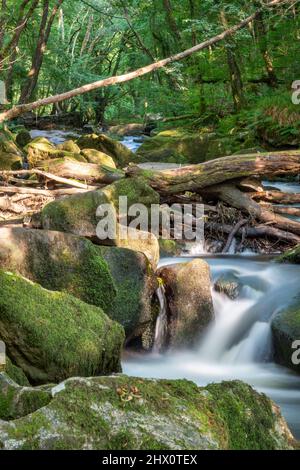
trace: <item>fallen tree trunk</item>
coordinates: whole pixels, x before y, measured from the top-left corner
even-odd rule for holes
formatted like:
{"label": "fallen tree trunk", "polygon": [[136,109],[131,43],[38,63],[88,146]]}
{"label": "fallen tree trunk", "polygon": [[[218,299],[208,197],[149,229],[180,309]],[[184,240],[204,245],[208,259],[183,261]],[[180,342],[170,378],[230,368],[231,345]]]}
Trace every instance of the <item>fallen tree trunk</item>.
{"label": "fallen tree trunk", "polygon": [[76,194],[80,192],[85,192],[91,189],[83,189],[75,188],[50,190],[44,189],[40,189],[28,187],[6,186],[0,186],[0,193],[11,194],[18,194],[38,196],[55,197],[70,195]]}
{"label": "fallen tree trunk", "polygon": [[206,189],[205,198],[216,198],[226,203],[230,206],[245,212],[255,219],[265,223],[266,224],[270,224],[278,228],[295,234],[300,235],[300,223],[272,212],[268,209],[254,201],[245,193],[241,192],[238,188],[233,185],[227,184],[221,184],[216,186],[212,186]]}
{"label": "fallen tree trunk", "polygon": [[198,192],[209,186],[215,185],[232,180],[250,176],[257,176],[296,175],[300,173],[300,151],[282,151],[280,152],[245,155],[238,155],[225,157],[199,164],[187,166],[180,168],[171,170],[155,171],[144,170],[136,165],[130,165],[125,171],[128,176],[141,176],[145,177],[150,185],[162,195],[180,194],[187,191]]}

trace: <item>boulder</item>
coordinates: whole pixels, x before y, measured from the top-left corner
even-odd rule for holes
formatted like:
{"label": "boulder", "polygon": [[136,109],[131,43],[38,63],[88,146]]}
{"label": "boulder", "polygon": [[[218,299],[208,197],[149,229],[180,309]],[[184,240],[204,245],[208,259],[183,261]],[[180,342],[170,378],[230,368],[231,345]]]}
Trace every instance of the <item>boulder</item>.
{"label": "boulder", "polygon": [[275,314],[272,320],[272,328],[275,360],[281,364],[300,373],[300,296],[298,296],[289,307],[286,308]]}
{"label": "boulder", "polygon": [[137,156],[140,158],[140,162],[162,162],[182,164],[193,163],[198,163],[232,154],[238,150],[249,147],[253,143],[252,138],[247,135],[221,136],[213,132],[209,129],[204,128],[197,132],[189,132],[185,130],[179,129],[170,130],[161,132],[154,137],[146,139],[137,152]]}
{"label": "boulder", "polygon": [[215,281],[214,288],[216,292],[225,294],[228,298],[232,300],[236,300],[239,297],[241,289],[241,285],[233,274],[222,275],[216,282]]}
{"label": "boulder", "polygon": [[78,145],[72,140],[68,140],[58,145],[57,144],[57,149],[73,153],[78,154],[80,154],[80,149]]}
{"label": "boulder", "polygon": [[62,159],[66,157],[79,161],[86,162],[85,158],[80,154],[80,148],[78,153],[65,150],[61,149],[57,147],[47,139],[43,137],[37,137],[24,147],[24,150],[27,154],[27,161],[31,167],[35,167],[45,163],[44,162],[50,159]]}
{"label": "boulder", "polygon": [[120,323],[125,329],[127,338],[139,336],[145,330],[152,319],[151,299],[157,286],[156,278],[145,255],[127,249],[95,246],[89,240],[60,232],[19,228],[1,228],[0,233],[0,267],[6,270],[12,271],[40,284],[46,289],[64,292],[71,294],[87,303],[101,307],[110,318]]}
{"label": "boulder", "polygon": [[16,228],[0,228],[0,268],[18,273],[28,279],[38,283],[49,290],[66,292],[86,302],[102,308],[107,312],[116,294],[116,288],[107,263],[99,250],[88,240],[59,232],[30,229]]}
{"label": "boulder", "polygon": [[[43,229],[62,231],[71,233],[89,238],[99,244],[106,244],[129,248],[138,251],[142,251],[146,253],[154,266],[157,263],[159,255],[159,248],[157,239],[152,235],[147,235],[141,231],[140,233],[133,229],[128,230],[128,239],[123,240],[118,226],[119,196],[127,196],[127,206],[137,203],[143,204],[146,208],[150,209],[152,204],[159,204],[159,194],[146,184],[144,180],[139,178],[124,178],[100,190],[82,193],[52,202],[45,206],[42,211],[41,218]],[[100,240],[98,236],[97,226],[100,219],[96,214],[98,208],[104,204],[110,204],[111,209],[110,218],[110,224],[114,231],[114,238],[104,240]]]}
{"label": "boulder", "polygon": [[6,171],[21,169],[23,160],[23,155],[21,151],[16,144],[13,137],[12,133],[8,130],[2,129],[0,132],[0,171]]}
{"label": "boulder", "polygon": [[300,245],[296,245],[298,246],[292,248],[281,255],[277,258],[276,257],[276,262],[281,263],[287,263],[300,264]]}
{"label": "boulder", "polygon": [[81,151],[82,156],[83,155],[87,162],[100,165],[105,165],[109,167],[116,168],[115,162],[114,162],[113,158],[106,154],[97,150],[93,149],[85,149]]}
{"label": "boulder", "polygon": [[6,343],[7,354],[17,366],[21,368],[32,383],[39,384],[49,382],[58,382],[73,375],[86,376],[106,374],[120,371],[120,355],[123,344],[124,336],[123,327],[110,319],[100,308],[89,305],[65,293],[49,291],[34,283],[18,275],[0,270],[0,339]]}
{"label": "boulder", "polygon": [[49,403],[31,414],[14,421],[0,421],[0,448],[7,450],[123,450],[156,450],[160,449],[177,451],[188,450],[287,450],[293,448],[293,438],[277,406],[267,397],[254,391],[250,386],[238,381],[211,385],[201,389],[187,380],[149,380],[118,375],[108,377],[86,378],[72,378],[51,389],[53,398]]}
{"label": "boulder", "polygon": [[16,137],[16,141],[17,145],[23,148],[30,143],[32,139],[29,131],[25,129],[23,129],[18,133]]}
{"label": "boulder", "polygon": [[2,372],[0,374],[0,419],[5,421],[17,419],[25,416],[47,405],[52,400],[51,392],[46,390],[24,386],[17,385],[6,373]]}
{"label": "boulder", "polygon": [[22,369],[14,365],[8,357],[6,355],[6,361],[5,370],[4,370],[9,377],[17,384],[21,386],[25,386],[26,387],[30,385],[30,384],[27,378]]}
{"label": "boulder", "polygon": [[199,341],[199,338],[214,319],[214,311],[211,293],[211,286],[210,269],[208,265],[204,260],[196,259],[188,263],[181,263],[176,265],[164,267],[159,270],[158,274],[164,285],[168,303],[168,337],[168,345],[173,348],[188,347],[192,346]]}
{"label": "boulder", "polygon": [[91,134],[89,135],[84,135],[77,140],[77,143],[81,150],[88,149],[94,149],[104,153],[112,157],[119,167],[127,166],[131,162],[136,162],[136,155],[128,148],[118,141],[112,139],[104,134],[96,135],[98,134]]}
{"label": "boulder", "polygon": [[145,130],[145,124],[141,123],[131,123],[127,124],[123,124],[109,127],[108,130],[111,134],[121,137],[143,135]]}
{"label": "boulder", "polygon": [[99,250],[106,261],[108,265],[116,287],[116,296],[112,299],[112,303],[107,312],[108,315],[123,326],[125,330],[127,341],[140,337],[151,323],[153,323],[153,314],[151,305],[151,301],[157,287],[157,279],[145,255],[128,249],[100,246]]}
{"label": "boulder", "polygon": [[184,243],[180,243],[179,241],[170,239],[159,239],[160,255],[162,257],[174,257],[179,256],[181,255],[184,248]]}

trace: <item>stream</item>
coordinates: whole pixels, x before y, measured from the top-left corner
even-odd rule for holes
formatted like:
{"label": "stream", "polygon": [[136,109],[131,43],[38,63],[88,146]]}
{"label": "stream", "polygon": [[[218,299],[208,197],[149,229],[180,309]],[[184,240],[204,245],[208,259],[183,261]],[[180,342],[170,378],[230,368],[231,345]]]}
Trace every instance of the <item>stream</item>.
{"label": "stream", "polygon": [[[177,258],[161,258],[160,266],[190,261],[196,257],[204,259],[209,263],[213,282],[222,275],[228,273],[235,276],[240,286],[240,296],[234,301],[224,295],[212,290],[216,319],[195,349],[177,352],[171,351],[160,355],[158,346],[151,354],[139,354],[125,355],[123,362],[123,373],[134,376],[173,379],[184,378],[189,379],[202,386],[215,382],[238,379],[248,383],[260,392],[264,392],[279,405],[295,437],[300,439],[300,376],[287,369],[276,364],[273,360],[272,342],[270,325],[272,317],[278,310],[286,306],[299,291],[300,265],[280,265],[273,262],[272,258],[253,254],[249,257],[246,252],[244,255],[213,255],[184,256]],[[32,137],[44,136],[55,143],[60,143],[69,138],[72,132],[56,131],[32,131]],[[299,183],[269,182],[263,183],[288,192],[300,192]],[[140,137],[125,137],[122,143],[135,152],[141,143]],[[156,341],[161,341],[164,325],[158,322],[156,330]],[[163,314],[166,300],[161,289],[159,299]]]}

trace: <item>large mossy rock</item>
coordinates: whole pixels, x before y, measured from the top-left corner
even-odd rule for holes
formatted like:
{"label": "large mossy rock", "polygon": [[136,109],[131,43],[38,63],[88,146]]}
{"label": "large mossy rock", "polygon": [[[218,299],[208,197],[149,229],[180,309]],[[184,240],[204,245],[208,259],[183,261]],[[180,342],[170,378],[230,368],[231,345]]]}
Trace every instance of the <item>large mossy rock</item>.
{"label": "large mossy rock", "polygon": [[[86,160],[83,155],[80,155],[80,149],[74,142],[74,146],[67,145],[62,149],[58,147],[55,147],[55,145],[47,139],[43,137],[37,137],[24,147],[27,157],[27,161],[30,167],[34,167],[38,166],[51,159],[62,159],[66,157],[77,161],[86,162]],[[74,151],[70,151],[71,147]],[[65,150],[67,147],[69,150]]]}
{"label": "large mossy rock", "polygon": [[113,158],[114,162],[120,167],[126,166],[131,162],[136,162],[136,155],[129,149],[121,143],[111,138],[104,134],[96,135],[98,134],[91,134],[89,135],[85,135],[81,137],[76,141],[81,150],[88,149],[94,149],[104,153]]}
{"label": "large mossy rock", "polygon": [[15,141],[11,132],[4,129],[0,131],[0,171],[4,171],[17,170],[22,168],[23,156],[22,152],[18,147]]}
{"label": "large mossy rock", "polygon": [[272,328],[275,359],[281,364],[300,373],[300,327],[300,296],[298,296],[289,307],[282,310],[275,315],[272,321]]}
{"label": "large mossy rock", "polygon": [[85,149],[81,151],[82,156],[83,155],[87,162],[100,165],[104,165],[112,168],[116,168],[116,165],[112,157],[104,153],[94,149]]}
{"label": "large mossy rock", "polygon": [[108,311],[116,294],[116,288],[107,263],[98,248],[88,240],[59,232],[19,228],[0,228],[0,268],[18,273],[26,278],[38,283],[49,290],[66,292],[75,296],[86,302],[102,308],[104,311]]}
{"label": "large mossy rock", "polygon": [[297,246],[287,251],[281,255],[277,258],[276,257],[276,262],[283,263],[287,263],[300,264],[300,245],[297,245]]}
{"label": "large mossy rock", "polygon": [[64,151],[71,152],[71,153],[80,154],[80,149],[78,145],[72,140],[69,140],[57,145],[57,149]]}
{"label": "large mossy rock", "polygon": [[4,370],[9,377],[18,385],[26,387],[30,385],[30,384],[27,378],[22,369],[14,365],[8,357],[7,355],[6,358],[6,362]]}
{"label": "large mossy rock", "polygon": [[67,380],[52,390],[53,399],[45,406],[29,415],[14,421],[0,421],[0,447],[4,449],[33,450],[170,450],[217,450],[222,449],[239,450],[243,449],[260,450],[284,450],[293,448],[293,438],[277,407],[267,397],[256,392],[250,386],[237,381],[211,385],[204,388],[199,388],[191,382],[183,380],[172,381],[166,380],[148,380],[119,375],[115,376],[80,379],[74,378]]}
{"label": "large mossy rock", "polygon": [[189,132],[185,130],[178,129],[166,131],[160,133],[154,137],[147,139],[138,150],[137,154],[141,162],[162,162],[182,164],[193,163],[200,163],[209,160],[233,154],[237,151],[254,145],[253,141],[247,137],[237,136],[220,136],[204,128],[204,129],[198,132]]}
{"label": "large mossy rock", "polygon": [[[139,178],[124,178],[100,190],[82,193],[52,202],[45,206],[41,215],[43,229],[67,232],[86,237],[99,244],[107,244],[144,252],[149,258],[153,265],[157,265],[159,254],[159,248],[157,238],[150,234],[146,239],[142,231],[140,235],[133,229],[129,229],[127,239],[122,237],[118,226],[119,214],[119,196],[126,196],[128,208],[136,203],[143,204],[146,208],[150,209],[152,204],[159,204],[160,199],[159,194],[146,184],[144,180]],[[96,214],[98,208],[105,204],[110,204],[111,209],[110,220],[110,225],[115,229],[114,234],[114,238],[100,240],[97,235],[97,228],[100,218]]]}
{"label": "large mossy rock", "polygon": [[157,287],[157,279],[145,255],[131,250],[104,246],[98,248],[107,263],[115,284],[117,293],[113,300],[111,305],[107,311],[108,315],[123,326],[128,340],[142,336],[147,327],[154,321],[151,305],[151,301]]}
{"label": "large mossy rock", "polygon": [[1,371],[0,376],[0,419],[6,421],[20,418],[29,414],[48,404],[52,400],[51,392],[43,389],[21,386],[16,383],[5,373]]}
{"label": "large mossy rock", "polygon": [[211,293],[211,282],[209,265],[203,260],[197,259],[191,262],[179,264],[165,267],[160,269],[158,274],[162,279],[168,301],[169,314],[168,317],[168,340],[169,346],[175,348],[192,346],[199,341],[200,336],[214,319],[214,311]]}
{"label": "large mossy rock", "polygon": [[119,248],[96,246],[86,239],[59,232],[18,228],[1,228],[0,233],[0,267],[4,269],[18,273],[50,290],[65,292],[71,294],[89,304],[101,307],[110,318],[120,323],[125,328],[127,339],[140,336],[152,320],[151,300],[157,286],[156,277],[145,255],[131,250]]}
{"label": "large mossy rock", "polygon": [[111,373],[120,371],[120,353],[123,345],[124,335],[123,329],[120,325],[108,318],[100,308],[89,305],[65,293],[49,291],[18,275],[0,270],[0,339],[5,342],[8,355],[17,366],[21,368],[32,383],[57,382],[74,375],[87,376]]}

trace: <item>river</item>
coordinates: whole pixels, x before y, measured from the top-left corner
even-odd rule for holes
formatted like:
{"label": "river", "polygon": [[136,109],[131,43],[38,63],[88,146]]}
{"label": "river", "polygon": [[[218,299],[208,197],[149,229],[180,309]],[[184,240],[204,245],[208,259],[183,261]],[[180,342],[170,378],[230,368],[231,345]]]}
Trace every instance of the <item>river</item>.
{"label": "river", "polygon": [[[245,256],[235,255],[216,256],[200,255],[210,264],[213,282],[223,274],[229,273],[235,276],[241,287],[239,297],[234,301],[212,290],[216,319],[197,347],[191,350],[161,354],[157,352],[146,355],[126,356],[123,362],[123,373],[134,376],[172,379],[183,378],[190,379],[202,386],[212,382],[237,379],[247,382],[260,392],[264,392],[279,405],[295,437],[300,439],[300,376],[287,369],[276,364],[273,360],[272,342],[270,324],[273,315],[280,309],[286,306],[300,290],[300,265],[281,265],[274,263],[271,257],[267,258],[257,255]],[[70,132],[56,131],[32,131],[32,137],[45,136],[55,143],[59,143],[69,138]],[[300,192],[299,183],[269,182],[265,181],[265,185],[271,185],[287,192]],[[177,258],[164,258],[160,260],[160,266],[188,261],[195,258],[184,256]],[[122,142],[135,152],[140,144],[140,138],[126,137]],[[165,301],[160,298],[162,307]]]}

